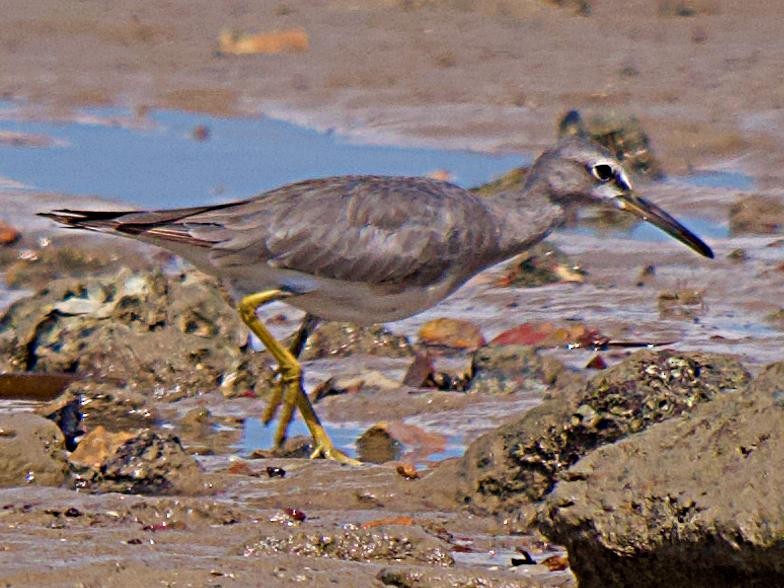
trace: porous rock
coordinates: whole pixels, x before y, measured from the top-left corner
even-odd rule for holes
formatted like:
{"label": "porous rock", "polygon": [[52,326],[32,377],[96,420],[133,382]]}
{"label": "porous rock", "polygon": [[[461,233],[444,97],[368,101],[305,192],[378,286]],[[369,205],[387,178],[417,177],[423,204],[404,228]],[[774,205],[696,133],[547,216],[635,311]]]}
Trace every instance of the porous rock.
{"label": "porous rock", "polygon": [[538,406],[527,412],[519,419],[479,438],[471,444],[458,466],[458,498],[481,512],[513,512],[545,497],[552,489],[561,473],[592,450],[643,430],[654,424],[690,411],[697,405],[722,394],[736,391],[748,382],[749,374],[736,359],[724,355],[669,350],[655,351],[644,350],[635,353],[619,364],[597,375],[586,384],[572,383]]}
{"label": "porous rock", "polygon": [[220,290],[216,281],[195,272],[171,276],[156,272],[133,273],[126,270],[110,277],[90,277],[55,281],[32,296],[15,302],[0,320],[0,369],[12,371],[68,372],[112,382],[175,399],[182,396],[221,388],[227,395],[252,388],[255,382],[266,383],[269,372],[257,354],[246,353],[247,330]]}
{"label": "porous rock", "polygon": [[[177,438],[171,435],[144,430],[137,433],[127,432],[109,432],[98,427],[85,437],[70,458],[76,481],[77,487],[99,492],[118,492],[140,494],[195,494],[203,491],[201,469],[193,458],[185,452]],[[83,444],[89,445],[85,450],[80,450]]]}
{"label": "porous rock", "polygon": [[784,440],[784,362],[769,366],[745,391],[722,395],[687,414],[650,428],[643,433],[596,450],[569,469],[548,498],[540,518],[540,527],[550,538],[568,547],[570,563],[582,586],[636,586],[703,587],[784,585]]}

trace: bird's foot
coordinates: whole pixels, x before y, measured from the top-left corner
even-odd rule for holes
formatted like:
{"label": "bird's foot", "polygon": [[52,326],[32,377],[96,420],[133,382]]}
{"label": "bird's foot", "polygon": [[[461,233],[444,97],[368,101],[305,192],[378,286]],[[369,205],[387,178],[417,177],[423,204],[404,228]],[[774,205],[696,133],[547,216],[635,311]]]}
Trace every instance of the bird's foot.
{"label": "bird's foot", "polygon": [[322,458],[332,460],[338,463],[354,466],[361,465],[361,462],[348,456],[334,446],[330,438],[329,438],[324,431],[324,438],[320,440],[317,440],[314,435],[314,441],[316,445],[316,449],[311,454],[310,459]]}
{"label": "bird's foot", "polygon": [[307,396],[302,387],[300,373],[294,372],[288,374],[281,374],[275,383],[271,397],[264,412],[263,419],[265,424],[271,422],[280,407],[280,414],[274,438],[274,444],[276,448],[282,447],[287,437],[288,428],[293,418],[295,408],[299,407],[303,418],[312,436],[315,449],[311,454],[311,459],[320,458],[330,459],[342,464],[359,465],[360,462],[350,457],[335,447],[332,441],[320,422]]}

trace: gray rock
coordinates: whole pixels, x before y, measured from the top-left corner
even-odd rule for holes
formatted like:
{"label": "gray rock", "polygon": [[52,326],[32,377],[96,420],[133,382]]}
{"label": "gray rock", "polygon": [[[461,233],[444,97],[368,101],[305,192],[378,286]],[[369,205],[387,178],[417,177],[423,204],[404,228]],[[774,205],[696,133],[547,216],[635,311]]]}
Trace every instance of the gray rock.
{"label": "gray rock", "polygon": [[128,437],[119,447],[104,451],[108,443],[95,445],[94,449],[79,453],[80,460],[76,461],[76,451],[71,457],[71,463],[77,487],[97,492],[117,492],[139,494],[198,494],[206,490],[201,469],[196,461],[184,451],[178,439],[171,435],[145,430],[135,434],[127,433]]}
{"label": "gray rock", "polygon": [[689,413],[591,453],[569,469],[549,497],[540,516],[540,527],[550,538],[568,547],[570,563],[582,586],[663,586],[674,587],[761,586],[784,586],[784,448],[784,362],[769,366],[745,391],[721,396]]}
{"label": "gray rock", "polygon": [[523,415],[521,419],[481,437],[468,448],[460,466],[458,498],[482,512],[513,512],[543,498],[553,487],[560,473],[575,463],[591,450],[645,429],[654,424],[679,415],[723,392],[732,392],[747,385],[750,375],[736,359],[723,355],[665,350],[656,352],[645,350],[634,354],[616,366],[601,373],[586,384],[575,383],[561,390],[559,394]]}
{"label": "gray rock", "polygon": [[10,371],[67,372],[147,393],[152,389],[163,398],[171,400],[220,388],[226,396],[253,389],[255,381],[264,386],[271,372],[264,366],[262,354],[247,353],[244,348],[249,332],[222,293],[216,281],[194,272],[171,276],[156,272],[133,273],[123,270],[110,277],[91,277],[57,280],[38,292],[11,305],[0,319],[0,369]]}
{"label": "gray rock", "polygon": [[784,230],[784,200],[774,196],[759,194],[755,194],[738,199],[731,207],[729,213],[729,220],[730,234],[734,236],[748,234],[781,234]]}
{"label": "gray rock", "polygon": [[55,423],[41,416],[26,413],[0,416],[0,486],[19,486],[31,483],[48,486],[55,486],[64,483],[68,470],[64,446],[65,440],[63,434]]}
{"label": "gray rock", "polygon": [[525,389],[532,389],[543,392],[545,388],[545,371],[548,360],[539,356],[533,347],[518,345],[504,345],[494,346],[482,346],[472,355],[471,378],[467,390],[476,393],[499,394],[508,394]]}

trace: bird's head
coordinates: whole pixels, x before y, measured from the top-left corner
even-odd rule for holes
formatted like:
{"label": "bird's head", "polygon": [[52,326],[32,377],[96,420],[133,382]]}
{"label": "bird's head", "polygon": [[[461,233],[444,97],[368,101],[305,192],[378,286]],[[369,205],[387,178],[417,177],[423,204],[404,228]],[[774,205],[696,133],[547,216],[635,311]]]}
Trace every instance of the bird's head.
{"label": "bird's head", "polygon": [[620,161],[607,150],[591,140],[580,136],[572,136],[563,139],[551,150],[544,153],[537,159],[527,177],[526,186],[530,189],[543,186],[551,200],[565,207],[592,204],[599,204],[624,210],[652,224],[704,256],[712,259],[713,253],[709,246],[661,208],[636,194]]}

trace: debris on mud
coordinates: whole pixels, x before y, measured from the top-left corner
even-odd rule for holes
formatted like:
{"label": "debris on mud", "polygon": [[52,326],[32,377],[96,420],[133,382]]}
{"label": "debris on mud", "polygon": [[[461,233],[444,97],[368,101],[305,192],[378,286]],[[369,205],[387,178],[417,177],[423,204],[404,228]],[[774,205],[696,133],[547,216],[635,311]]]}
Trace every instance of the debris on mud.
{"label": "debris on mud", "polygon": [[552,244],[540,243],[512,259],[507,265],[495,285],[503,287],[509,286],[520,287],[537,287],[548,284],[573,282],[574,283],[584,283],[586,272],[576,264],[564,253]]}
{"label": "debris on mud", "polygon": [[200,467],[184,450],[176,437],[147,430],[136,433],[125,431],[111,433],[98,426],[83,438],[69,459],[74,475],[76,487],[88,489],[95,492],[116,492],[138,494],[180,494],[189,495],[201,493],[205,490]]}
{"label": "debris on mud", "polygon": [[232,56],[263,54],[270,55],[294,52],[306,52],[309,48],[309,35],[302,29],[296,28],[286,30],[257,33],[250,33],[233,30],[225,30],[219,35],[217,51],[219,55],[234,55]]}
{"label": "debris on mud", "polygon": [[754,194],[739,199],[730,207],[729,216],[729,223],[730,235],[735,236],[750,234],[784,234],[784,200],[779,197],[760,194]]}
{"label": "debris on mud", "polygon": [[50,240],[46,239],[30,248],[20,247],[13,249],[16,253],[13,257],[3,256],[0,260],[0,267],[4,267],[6,284],[10,287],[37,290],[45,287],[53,281],[58,279],[91,276],[115,276],[120,269],[126,267],[136,271],[149,270],[169,259],[171,255],[158,250],[150,255],[138,255],[138,246],[124,247],[114,241],[68,237],[57,237]]}
{"label": "debris on mud", "polygon": [[677,290],[666,290],[659,293],[658,300],[658,306],[660,318],[667,319],[692,320],[697,316],[705,309],[705,304],[702,290],[681,288]]}
{"label": "debris on mud", "polygon": [[[401,588],[424,588],[432,586],[457,587],[498,588],[533,588],[537,586],[545,586],[549,584],[527,578],[513,572],[505,572],[495,569],[489,570],[442,569],[413,565],[383,568],[376,577],[383,585]],[[551,586],[558,586],[554,582]]]}
{"label": "debris on mud", "polygon": [[23,486],[29,484],[35,484],[47,486],[56,486],[62,484],[66,479],[68,468],[66,460],[65,441],[61,431],[55,423],[41,416],[28,413],[0,415],[0,486]]}
{"label": "debris on mud", "polygon": [[781,537],[784,532],[784,503],[779,489],[784,483],[784,469],[780,467],[784,446],[781,403],[777,399],[784,387],[784,362],[768,366],[746,389],[734,394],[723,394],[691,411],[688,418],[670,420],[620,442],[597,449],[566,471],[548,500],[538,522],[549,537],[568,547],[569,559],[581,587],[617,585],[691,587],[778,585],[784,583]]}
{"label": "debris on mud", "polygon": [[344,357],[358,353],[388,357],[413,357],[414,353],[412,348],[406,337],[392,333],[384,327],[379,325],[365,327],[343,322],[324,322],[317,327],[308,339],[304,347],[300,358],[305,361],[327,357]]}
{"label": "debris on mud", "polygon": [[54,281],[34,295],[12,304],[0,321],[0,369],[15,371],[58,372],[75,373],[98,381],[115,382],[132,390],[151,391],[160,399],[172,400],[218,389],[228,397],[258,386],[260,391],[269,385],[271,372],[259,354],[245,352],[248,331],[222,295],[217,282],[196,272],[171,276],[159,272],[137,273],[124,270],[111,277],[92,277]]}
{"label": "debris on mud", "polygon": [[323,531],[317,533],[302,531],[294,533],[267,535],[245,545],[242,553],[247,557],[286,553],[309,557],[324,557],[355,561],[397,561],[418,562],[441,566],[450,566],[454,565],[449,544],[431,535],[418,526],[389,525],[365,529],[360,526],[345,526],[344,530],[331,533]]}
{"label": "debris on mud", "polygon": [[746,385],[751,376],[735,358],[723,355],[668,350],[654,351],[644,350],[634,354],[619,364],[598,374],[586,384],[575,382],[563,388],[558,397],[544,402],[528,412],[519,420],[481,437],[471,444],[461,462],[458,497],[482,512],[511,512],[541,499],[551,491],[561,472],[597,447],[614,442],[662,421],[693,410],[695,406],[719,395],[737,391]]}

